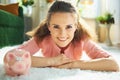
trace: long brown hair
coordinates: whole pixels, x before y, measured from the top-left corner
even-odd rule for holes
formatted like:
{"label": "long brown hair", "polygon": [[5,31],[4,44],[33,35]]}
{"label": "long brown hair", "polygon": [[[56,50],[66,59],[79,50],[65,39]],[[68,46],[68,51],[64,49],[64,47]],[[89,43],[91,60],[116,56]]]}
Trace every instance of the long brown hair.
{"label": "long brown hair", "polygon": [[46,36],[50,35],[50,31],[48,29],[49,24],[51,17],[51,15],[57,12],[67,12],[72,13],[77,15],[77,20],[76,24],[77,28],[74,35],[73,41],[79,41],[83,39],[96,39],[96,36],[93,31],[89,31],[91,30],[87,28],[91,28],[86,24],[86,22],[82,20],[82,18],[79,19],[79,16],[74,6],[67,2],[61,1],[55,1],[50,8],[47,15],[46,19],[42,21],[38,27],[31,31],[26,34],[28,35],[36,38],[37,42],[41,42]]}

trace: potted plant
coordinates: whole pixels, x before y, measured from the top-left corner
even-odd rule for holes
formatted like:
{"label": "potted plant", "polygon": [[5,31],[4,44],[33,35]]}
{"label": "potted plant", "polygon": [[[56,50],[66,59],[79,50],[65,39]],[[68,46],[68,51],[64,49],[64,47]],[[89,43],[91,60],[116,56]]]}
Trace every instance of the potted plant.
{"label": "potted plant", "polygon": [[106,26],[107,32],[106,38],[106,42],[108,46],[112,46],[113,45],[111,40],[110,37],[110,31],[111,25],[115,23],[114,18],[112,14],[108,12],[106,12],[106,13],[102,15],[97,17],[96,19],[99,24]]}
{"label": "potted plant", "polygon": [[49,3],[51,3],[55,0],[46,0],[48,4]]}
{"label": "potted plant", "polygon": [[106,12],[106,13],[102,15],[97,17],[97,21],[102,24],[114,24],[114,18],[112,14],[108,12]]}
{"label": "potted plant", "polygon": [[24,10],[23,10],[25,15],[27,16],[31,16],[32,12],[32,5],[34,4],[34,0],[22,0],[21,3]]}
{"label": "potted plant", "polygon": [[34,0],[22,0],[22,5],[27,7],[28,6],[32,6],[34,4]]}

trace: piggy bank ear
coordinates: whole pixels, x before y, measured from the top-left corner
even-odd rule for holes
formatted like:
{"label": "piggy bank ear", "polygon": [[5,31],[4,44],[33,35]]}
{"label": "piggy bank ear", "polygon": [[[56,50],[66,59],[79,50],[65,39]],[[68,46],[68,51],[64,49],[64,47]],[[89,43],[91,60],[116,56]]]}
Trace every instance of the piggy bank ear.
{"label": "piggy bank ear", "polygon": [[10,52],[7,56],[7,59],[10,60],[14,59],[14,55],[11,53]]}

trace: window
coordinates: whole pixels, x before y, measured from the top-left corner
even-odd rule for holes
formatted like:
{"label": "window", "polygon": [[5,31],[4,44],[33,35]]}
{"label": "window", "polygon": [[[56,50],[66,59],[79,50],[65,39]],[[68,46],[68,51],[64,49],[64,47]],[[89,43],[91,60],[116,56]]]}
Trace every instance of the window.
{"label": "window", "polygon": [[95,18],[99,15],[100,11],[99,12],[100,8],[100,3],[99,5],[100,1],[101,0],[80,0],[79,5],[78,3],[78,8],[82,17],[89,18]]}

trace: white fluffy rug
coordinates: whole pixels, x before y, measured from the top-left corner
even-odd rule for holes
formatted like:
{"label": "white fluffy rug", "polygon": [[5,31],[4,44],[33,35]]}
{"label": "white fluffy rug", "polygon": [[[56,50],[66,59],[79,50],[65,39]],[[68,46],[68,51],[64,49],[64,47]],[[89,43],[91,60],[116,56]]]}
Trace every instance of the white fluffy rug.
{"label": "white fluffy rug", "polygon": [[[0,80],[120,80],[120,72],[106,72],[94,71],[88,70],[72,69],[64,69],[48,68],[31,68],[29,73],[28,75],[24,75],[17,77],[12,77],[5,75],[4,69],[3,66],[3,58],[6,52],[11,49],[15,47],[17,46],[15,46],[13,47],[7,47],[0,49]],[[104,47],[106,49],[113,55],[118,62],[119,64],[120,62],[120,58],[119,60],[120,54],[120,50],[116,48],[110,47],[112,48]]]}

